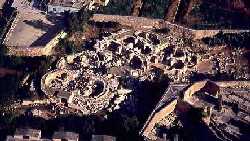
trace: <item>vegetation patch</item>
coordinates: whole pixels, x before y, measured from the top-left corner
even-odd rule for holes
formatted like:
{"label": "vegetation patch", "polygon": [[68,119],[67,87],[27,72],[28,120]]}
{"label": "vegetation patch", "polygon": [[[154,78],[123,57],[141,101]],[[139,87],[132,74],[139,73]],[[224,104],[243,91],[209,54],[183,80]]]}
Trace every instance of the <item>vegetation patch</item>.
{"label": "vegetation patch", "polygon": [[202,39],[202,41],[210,46],[223,45],[227,45],[231,47],[244,48],[248,48],[249,50],[250,38],[250,34],[249,32],[239,33],[223,33],[221,32],[219,33],[213,37],[207,37]]}
{"label": "vegetation patch", "polygon": [[223,29],[227,28],[231,29],[236,29],[249,28],[249,24],[248,23],[250,22],[248,17],[237,11],[231,11],[220,8],[218,5],[205,2],[202,2],[201,4],[195,5],[190,13],[189,17],[199,19],[199,22],[193,23],[192,24],[192,28],[201,29],[216,29],[214,28],[219,29],[217,28]]}
{"label": "vegetation patch", "polygon": [[132,0],[110,0],[107,6],[105,7],[103,7],[97,11],[97,13],[104,14],[118,15],[129,16],[131,14],[132,4]]}
{"label": "vegetation patch", "polygon": [[165,13],[165,9],[168,7],[169,1],[170,0],[144,0],[144,1],[141,11],[141,16],[144,17],[148,17],[161,19],[164,18]]}

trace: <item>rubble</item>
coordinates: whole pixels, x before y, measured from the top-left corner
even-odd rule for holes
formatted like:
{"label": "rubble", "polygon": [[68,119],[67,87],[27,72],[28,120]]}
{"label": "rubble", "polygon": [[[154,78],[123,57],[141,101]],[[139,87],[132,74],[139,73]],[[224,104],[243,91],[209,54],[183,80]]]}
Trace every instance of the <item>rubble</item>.
{"label": "rubble", "polygon": [[[155,71],[155,67],[167,74],[174,80],[179,81],[179,80],[171,77],[175,77],[189,73],[184,73],[197,64],[198,60],[195,52],[190,51],[190,47],[185,47],[182,38],[176,38],[171,35],[167,35],[166,39],[162,40],[162,36],[151,31],[134,31],[126,29],[122,29],[116,33],[109,33],[101,38],[92,40],[93,44],[87,44],[87,50],[77,54],[64,57],[60,59],[57,65],[58,70],[50,72],[43,77],[42,82],[43,91],[50,96],[59,98],[61,102],[66,103],[67,106],[80,110],[85,114],[95,113],[104,109],[110,109],[107,111],[112,111],[113,107],[118,108],[120,103],[126,99],[128,93],[132,93],[133,89],[128,89],[124,91],[123,87],[120,83],[118,78],[128,75],[135,78],[142,80],[148,79],[153,81],[154,79],[159,77],[160,72]],[[110,103],[111,99],[115,99],[114,103]],[[166,63],[167,60],[171,63]]]}
{"label": "rubble", "polygon": [[[217,139],[226,140],[239,140],[248,138],[247,130],[241,128],[246,127],[249,123],[249,116],[248,116],[250,108],[249,107],[249,93],[250,91],[249,82],[245,81],[240,81],[236,82],[232,81],[222,82],[213,82],[208,80],[194,83],[190,86],[179,87],[180,89],[173,89],[177,85],[171,85],[159,102],[141,131],[141,134],[148,139],[155,140],[157,139],[159,127],[164,127],[164,129],[168,131],[173,127],[174,122],[179,121],[185,126],[186,122],[188,122],[185,116],[187,114],[192,110],[197,109],[200,113],[202,115],[200,120],[205,124]],[[168,99],[172,96],[168,93],[172,91],[176,98],[174,99]],[[165,109],[170,108],[168,107],[172,106],[172,110],[162,113]],[[178,99],[178,103],[174,105],[171,103]]]}

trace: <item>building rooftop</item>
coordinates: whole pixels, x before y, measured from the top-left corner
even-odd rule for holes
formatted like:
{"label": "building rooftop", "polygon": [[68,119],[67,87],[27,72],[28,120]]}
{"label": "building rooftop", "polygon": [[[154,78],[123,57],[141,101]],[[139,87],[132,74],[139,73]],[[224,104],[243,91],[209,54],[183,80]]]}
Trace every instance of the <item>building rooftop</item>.
{"label": "building rooftop", "polygon": [[15,134],[15,136],[27,136],[37,138],[41,138],[41,130],[31,129],[16,129]]}
{"label": "building rooftop", "polygon": [[43,47],[54,37],[62,30],[60,23],[56,23],[51,20],[47,16],[40,13],[30,11],[28,12],[19,12],[17,16],[15,21],[13,22],[12,29],[7,35],[5,40],[5,44],[10,47],[17,47],[21,48],[34,47]]}
{"label": "building rooftop", "polygon": [[48,139],[41,139],[41,130],[31,129],[24,129],[18,128],[20,129],[16,129],[14,136],[7,136],[6,141],[51,141]]}
{"label": "building rooftop", "polygon": [[74,141],[78,141],[79,139],[79,134],[72,132],[63,132],[65,131],[54,132],[52,139],[50,138],[52,137],[48,138],[45,139],[41,137],[41,130],[29,129],[16,129],[14,136],[7,136],[6,141],[48,141],[61,140]]}
{"label": "building rooftop", "polygon": [[50,0],[49,3],[49,5],[56,6],[66,7],[70,7],[80,9],[83,7],[85,7],[91,10],[99,7],[100,6],[106,6],[108,4],[109,0]]}
{"label": "building rooftop", "polygon": [[92,135],[92,137],[91,141],[116,141],[116,137],[105,135]]}
{"label": "building rooftop", "polygon": [[52,49],[55,44],[60,40],[57,39],[63,37],[63,23],[61,22],[61,18],[55,16],[51,17],[47,15],[41,11],[33,8],[26,3],[21,0],[15,0],[12,5],[13,7],[17,9],[17,13],[15,18],[12,22],[12,25],[7,33],[3,43],[9,48],[9,55],[33,56],[38,56],[51,54]]}
{"label": "building rooftop", "polygon": [[54,133],[52,138],[53,140],[58,139],[63,139],[73,141],[78,141],[79,139],[79,134],[73,132],[69,132],[59,131],[60,132],[56,132]]}
{"label": "building rooftop", "polygon": [[70,7],[81,8],[84,4],[84,0],[50,0],[49,3],[50,5],[57,6]]}
{"label": "building rooftop", "polygon": [[[11,136],[7,136],[6,141],[35,141],[31,139],[21,139],[15,138]],[[36,139],[38,140],[34,140],[37,141],[52,141],[49,139]]]}

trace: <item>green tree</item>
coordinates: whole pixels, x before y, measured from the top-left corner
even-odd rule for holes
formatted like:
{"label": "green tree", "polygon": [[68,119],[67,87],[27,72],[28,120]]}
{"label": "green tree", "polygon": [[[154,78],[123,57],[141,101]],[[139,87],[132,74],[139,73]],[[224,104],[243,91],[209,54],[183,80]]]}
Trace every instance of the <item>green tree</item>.
{"label": "green tree", "polygon": [[64,16],[66,23],[65,22],[66,30],[71,33],[79,31],[84,31],[84,29],[93,13],[92,12],[87,10],[83,8],[84,9],[79,10],[77,13],[73,13],[65,12],[65,16]]}
{"label": "green tree", "polygon": [[66,40],[68,39],[66,38],[67,39],[63,39],[59,41],[58,46],[59,49],[67,54],[69,54],[76,53],[77,49],[76,51],[76,45],[75,47],[74,42]]}
{"label": "green tree", "polygon": [[124,120],[122,121],[124,121],[123,125],[126,131],[129,132],[137,131],[138,125],[139,127],[139,122],[136,116],[134,116],[130,117],[126,115],[122,115],[122,117]]}

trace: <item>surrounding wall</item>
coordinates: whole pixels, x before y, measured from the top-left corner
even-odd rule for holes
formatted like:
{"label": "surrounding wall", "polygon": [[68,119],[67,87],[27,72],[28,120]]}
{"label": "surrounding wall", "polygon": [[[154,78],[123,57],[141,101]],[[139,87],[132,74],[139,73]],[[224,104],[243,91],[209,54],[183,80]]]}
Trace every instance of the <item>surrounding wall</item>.
{"label": "surrounding wall", "polygon": [[54,47],[59,43],[60,39],[62,39],[66,37],[67,35],[67,33],[63,31],[62,31],[58,34],[47,44],[46,45],[42,50],[43,54],[46,55],[50,55],[54,53],[52,52]]}
{"label": "surrounding wall", "polygon": [[162,19],[154,19],[142,17],[127,16],[113,15],[94,14],[92,18],[90,19],[96,22],[116,22],[124,26],[127,26],[133,28],[131,29],[140,30],[148,30],[164,28],[169,28],[171,32],[177,36],[179,35],[181,36],[190,37],[191,39],[192,35],[192,30],[179,25],[173,24],[167,21],[165,21]]}
{"label": "surrounding wall", "polygon": [[195,83],[187,89],[184,93],[184,97],[183,100],[186,101],[191,97],[192,97],[193,94],[199,91],[206,85],[207,81],[200,81]]}
{"label": "surrounding wall", "polygon": [[49,96],[49,95],[54,93],[55,91],[56,90],[52,90],[46,87],[49,87],[47,86],[49,82],[47,81],[56,77],[57,76],[53,75],[55,71],[56,72],[59,70],[55,70],[50,72],[49,72],[44,75],[41,79],[41,90],[46,94]]}
{"label": "surrounding wall", "polygon": [[162,19],[154,19],[142,17],[128,16],[112,15],[94,14],[94,15],[91,20],[98,22],[116,22],[124,26],[128,26],[134,29],[139,30],[149,30],[163,28],[169,28],[172,33],[176,35],[193,38],[195,40],[200,39],[206,37],[210,37],[214,36],[220,32],[227,33],[237,33],[250,32],[250,30],[227,30],[229,29],[221,30],[196,30],[184,27],[185,26],[179,26],[181,25],[170,23],[172,22],[165,21]]}
{"label": "surrounding wall", "polygon": [[216,82],[217,85],[221,87],[227,87],[240,88],[244,88],[245,87],[250,88],[250,81],[219,81],[221,82]]}
{"label": "surrounding wall", "polygon": [[4,28],[0,34],[0,43],[3,43],[9,32],[9,29],[10,31],[12,27],[12,23],[17,19],[18,12],[16,11],[14,11],[10,17]]}
{"label": "surrounding wall", "polygon": [[173,112],[177,104],[177,99],[176,99],[172,101],[167,105],[163,107],[163,108],[158,111],[154,112],[153,115],[149,116],[152,118],[150,118],[148,123],[144,128],[142,135],[150,139],[152,139],[154,138],[150,136],[150,134],[154,127],[156,123],[157,123],[164,117],[168,115],[172,112]]}

